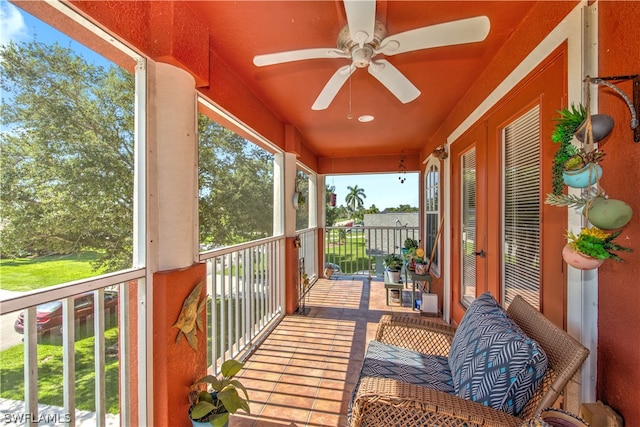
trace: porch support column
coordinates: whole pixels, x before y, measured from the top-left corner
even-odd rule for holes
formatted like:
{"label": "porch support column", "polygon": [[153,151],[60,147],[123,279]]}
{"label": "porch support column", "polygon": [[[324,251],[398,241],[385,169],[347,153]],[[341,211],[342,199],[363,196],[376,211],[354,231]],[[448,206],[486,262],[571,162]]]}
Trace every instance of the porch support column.
{"label": "porch support column", "polygon": [[284,224],[285,246],[285,314],[293,314],[298,308],[298,300],[299,296],[298,283],[298,265],[299,253],[295,243],[296,241],[296,211],[293,205],[293,197],[295,190],[297,167],[297,157],[295,153],[286,152],[283,154],[284,172],[282,178],[284,181],[284,198],[283,202]]}
{"label": "porch support column", "polygon": [[318,278],[324,277],[324,265],[325,261],[324,256],[325,251],[324,244],[326,220],[326,211],[327,207],[326,194],[326,175],[317,175],[317,193],[316,197],[317,217],[317,264],[316,262]]}
{"label": "porch support column", "polygon": [[188,426],[188,393],[193,382],[206,374],[207,360],[207,349],[206,331],[196,330],[197,351],[190,346],[184,336],[176,343],[179,331],[173,325],[178,319],[185,300],[199,283],[203,283],[197,301],[201,301],[206,295],[206,266],[198,262],[198,239],[197,119],[195,81],[191,75],[175,66],[149,61],[147,110],[148,154],[148,265],[153,274],[151,292],[147,296],[147,306],[151,316],[152,340],[148,358],[152,363],[151,374],[147,377],[154,382],[148,396],[148,424],[158,426]]}

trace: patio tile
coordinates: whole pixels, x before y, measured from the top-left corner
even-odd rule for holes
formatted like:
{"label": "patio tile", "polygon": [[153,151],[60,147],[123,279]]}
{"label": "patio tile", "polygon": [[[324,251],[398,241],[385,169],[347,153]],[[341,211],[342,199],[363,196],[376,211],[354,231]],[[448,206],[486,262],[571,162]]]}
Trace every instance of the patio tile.
{"label": "patio tile", "polygon": [[358,377],[368,342],[374,338],[378,320],[383,314],[393,312],[417,313],[412,311],[408,304],[402,306],[386,306],[384,286],[382,280],[333,280],[319,279],[311,290],[305,305],[311,310],[307,315],[286,316],[247,361],[240,378],[247,388],[251,402],[252,415],[233,416],[229,427],[264,427],[297,426],[322,427],[345,426],[347,405]]}

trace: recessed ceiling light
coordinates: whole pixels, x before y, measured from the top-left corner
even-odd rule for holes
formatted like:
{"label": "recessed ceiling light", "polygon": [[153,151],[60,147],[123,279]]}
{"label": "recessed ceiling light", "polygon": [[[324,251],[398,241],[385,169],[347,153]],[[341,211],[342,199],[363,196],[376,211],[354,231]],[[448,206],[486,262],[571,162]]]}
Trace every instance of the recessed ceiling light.
{"label": "recessed ceiling light", "polygon": [[374,116],[370,115],[363,115],[359,117],[358,116],[358,121],[363,123],[372,121],[374,120]]}

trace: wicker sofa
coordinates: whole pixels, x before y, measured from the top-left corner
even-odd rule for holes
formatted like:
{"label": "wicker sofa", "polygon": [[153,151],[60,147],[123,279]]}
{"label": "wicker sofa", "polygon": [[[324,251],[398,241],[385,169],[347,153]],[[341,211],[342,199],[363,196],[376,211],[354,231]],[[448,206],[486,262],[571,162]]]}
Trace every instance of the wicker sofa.
{"label": "wicker sofa", "polygon": [[552,406],[589,354],[588,350],[564,331],[556,326],[518,295],[505,312],[489,294],[483,294],[469,307],[458,329],[410,314],[384,315],[379,323],[375,340],[370,342],[360,375],[349,406],[349,423],[350,427],[393,426],[518,426],[542,409]]}

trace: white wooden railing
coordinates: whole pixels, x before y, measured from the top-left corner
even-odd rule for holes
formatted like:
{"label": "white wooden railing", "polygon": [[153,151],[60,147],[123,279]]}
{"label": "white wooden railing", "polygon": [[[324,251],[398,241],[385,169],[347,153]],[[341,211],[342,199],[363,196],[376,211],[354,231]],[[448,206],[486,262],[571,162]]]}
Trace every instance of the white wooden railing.
{"label": "white wooden railing", "polygon": [[404,246],[405,240],[409,237],[418,241],[420,240],[418,227],[408,227],[402,226],[394,227],[348,226],[325,227],[325,263],[337,264],[340,268],[340,272],[355,275],[382,276],[384,257],[389,254],[401,254],[401,250]]}
{"label": "white wooden railing", "polygon": [[[70,426],[80,424],[107,425],[128,425],[130,418],[130,354],[129,337],[132,329],[129,317],[131,310],[136,310],[136,303],[130,308],[129,299],[130,292],[138,292],[137,286],[144,281],[145,269],[127,270],[41,289],[5,299],[0,304],[0,314],[4,326],[22,315],[24,325],[22,363],[14,361],[18,366],[22,365],[23,398],[0,399],[0,404],[5,422],[23,425],[36,425],[44,423],[63,423]],[[60,301],[62,316],[61,323],[54,328],[47,328],[41,319],[38,324],[37,305]],[[93,306],[91,314],[78,319],[76,304],[77,297],[87,295],[92,298]],[[84,349],[77,349],[78,341],[93,338],[93,350],[90,354]],[[93,372],[86,372],[80,377],[77,366],[86,364],[87,359],[91,360]],[[117,291],[117,307],[105,305],[105,293],[110,297]],[[117,336],[114,344],[107,346],[106,331],[110,337]],[[45,389],[42,384],[58,381],[53,388]],[[38,356],[53,346],[47,359]],[[58,366],[62,369],[62,380],[58,380],[60,373]],[[4,383],[5,389],[16,386]],[[3,372],[6,381],[10,372]],[[115,377],[111,374],[115,368],[117,373]]]}
{"label": "white wooden railing", "polygon": [[241,359],[248,354],[259,344],[260,340],[284,314],[284,237],[273,237],[200,253],[200,260],[207,263],[207,293],[209,297],[207,312],[209,329],[208,334],[208,360],[211,372],[217,374],[222,363],[229,358]]}

